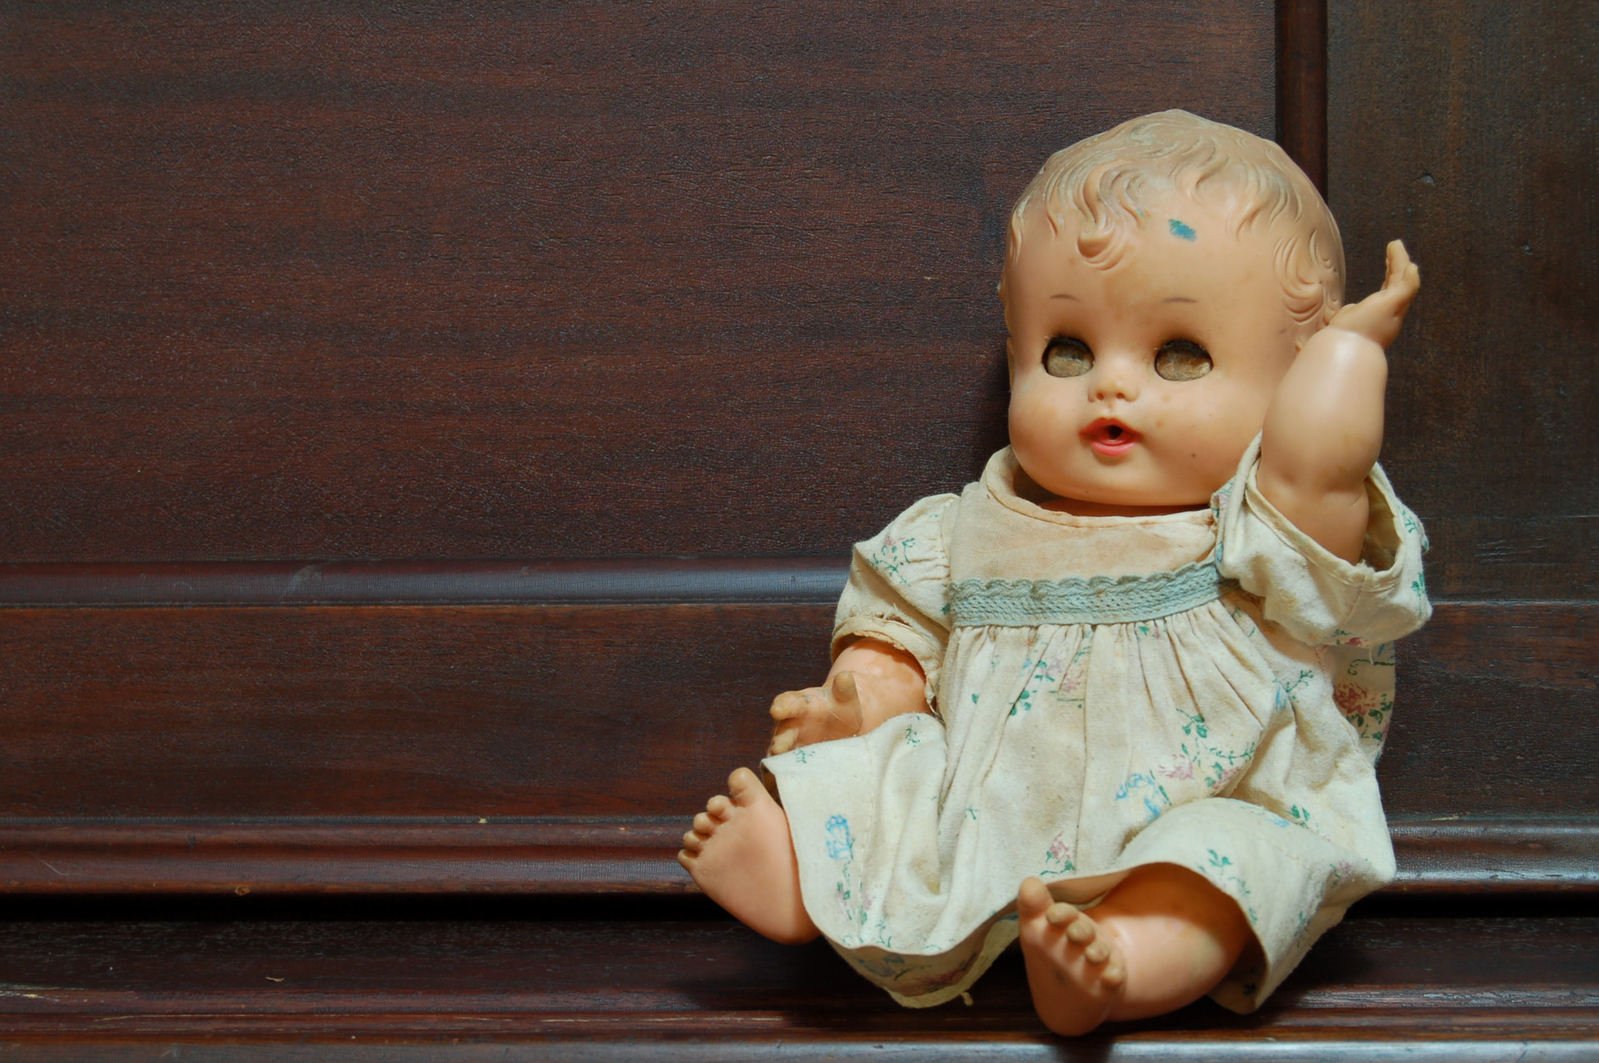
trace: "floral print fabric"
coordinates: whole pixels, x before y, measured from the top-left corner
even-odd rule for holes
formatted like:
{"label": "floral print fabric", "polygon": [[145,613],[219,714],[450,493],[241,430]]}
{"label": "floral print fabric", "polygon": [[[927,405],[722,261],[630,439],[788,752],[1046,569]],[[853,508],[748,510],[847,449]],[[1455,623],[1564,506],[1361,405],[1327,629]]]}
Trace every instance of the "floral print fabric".
{"label": "floral print fabric", "polygon": [[1392,879],[1393,859],[1373,769],[1393,709],[1393,640],[1424,623],[1429,611],[1421,576],[1422,530],[1378,469],[1369,482],[1373,517],[1361,565],[1332,557],[1280,516],[1253,486],[1258,442],[1207,509],[1149,518],[1076,517],[1047,510],[1007,449],[962,494],[924,498],[875,538],[858,545],[835,625],[835,648],[857,637],[881,638],[917,656],[926,674],[930,712],[897,718],[864,736],[813,745],[767,760],[789,817],[807,912],[853,967],[911,1007],[937,1004],[965,992],[1015,936],[1014,898],[1022,878],[1038,874],[1060,898],[1090,904],[1138,865],[1173,862],[1198,872],[1239,903],[1262,947],[1212,994],[1236,1011],[1255,1008],[1352,901]]}

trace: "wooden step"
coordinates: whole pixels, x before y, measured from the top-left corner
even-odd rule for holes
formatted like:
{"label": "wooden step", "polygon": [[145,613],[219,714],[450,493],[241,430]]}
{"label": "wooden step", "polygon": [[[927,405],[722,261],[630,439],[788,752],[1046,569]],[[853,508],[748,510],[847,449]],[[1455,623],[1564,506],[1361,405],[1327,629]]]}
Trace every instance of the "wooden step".
{"label": "wooden step", "polygon": [[173,1049],[187,1059],[470,1059],[556,1060],[937,1059],[1384,1060],[1593,1059],[1599,1056],[1599,919],[1569,903],[1546,915],[1495,916],[1490,910],[1442,917],[1419,904],[1389,903],[1334,930],[1259,1013],[1237,1017],[1206,1001],[1158,1021],[1120,1027],[1068,1044],[1044,1032],[1031,1012],[1019,956],[1009,954],[975,987],[972,1004],[908,1012],[850,973],[824,944],[790,949],[764,941],[694,898],[649,904],[609,919],[555,900],[493,901],[441,914],[373,901],[242,917],[226,906],[198,904],[189,914],[108,918],[88,906],[0,924],[0,1054],[29,1060],[154,1059]]}

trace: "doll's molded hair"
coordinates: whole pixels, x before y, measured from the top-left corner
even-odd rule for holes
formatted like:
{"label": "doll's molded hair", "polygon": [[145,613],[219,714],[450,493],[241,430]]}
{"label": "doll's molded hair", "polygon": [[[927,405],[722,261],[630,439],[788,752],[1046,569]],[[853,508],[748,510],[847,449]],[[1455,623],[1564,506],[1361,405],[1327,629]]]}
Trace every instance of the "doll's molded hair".
{"label": "doll's molded hair", "polygon": [[1037,201],[1057,232],[1068,219],[1079,220],[1078,249],[1088,263],[1108,267],[1119,258],[1127,234],[1137,228],[1150,201],[1171,190],[1197,198],[1212,198],[1231,209],[1235,233],[1255,225],[1278,236],[1273,254],[1290,313],[1302,324],[1322,325],[1342,303],[1345,259],[1336,223],[1314,185],[1276,143],[1177,109],[1139,117],[1053,154],[1023,192],[1010,217],[1010,243],[1013,250],[1021,243],[1023,211]]}

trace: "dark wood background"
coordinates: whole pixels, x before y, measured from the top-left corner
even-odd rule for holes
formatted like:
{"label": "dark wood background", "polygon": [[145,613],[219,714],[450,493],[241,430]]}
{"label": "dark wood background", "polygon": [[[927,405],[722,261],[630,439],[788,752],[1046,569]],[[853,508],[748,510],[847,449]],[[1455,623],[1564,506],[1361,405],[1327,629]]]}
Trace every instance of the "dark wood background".
{"label": "dark wood background", "polygon": [[1595,34],[1575,3],[1334,4],[1325,66],[1326,138],[1305,92],[1278,108],[1277,14],[1266,0],[1156,10],[1113,4],[793,5],[191,2],[0,4],[0,887],[14,892],[687,889],[669,854],[682,819],[763,743],[771,694],[818,678],[847,548],[918,496],[963,484],[1003,440],[1002,325],[994,292],[1008,205],[1048,152],[1133,114],[1178,105],[1325,153],[1330,199],[1343,227],[1356,293],[1379,283],[1383,242],[1402,235],[1424,270],[1423,296],[1394,352],[1386,467],[1431,531],[1436,621],[1402,648],[1402,704],[1383,775],[1410,881],[1492,884],[1484,847],[1593,852],[1595,639],[1594,119],[1584,97]]}

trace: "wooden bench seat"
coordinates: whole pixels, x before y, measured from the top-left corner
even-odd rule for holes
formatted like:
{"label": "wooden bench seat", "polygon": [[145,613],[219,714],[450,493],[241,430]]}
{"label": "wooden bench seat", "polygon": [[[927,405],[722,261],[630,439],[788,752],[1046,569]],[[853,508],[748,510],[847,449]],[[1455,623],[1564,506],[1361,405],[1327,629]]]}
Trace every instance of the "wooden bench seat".
{"label": "wooden bench seat", "polygon": [[1599,915],[1556,904],[1539,914],[1506,915],[1500,901],[1440,913],[1437,902],[1380,896],[1330,934],[1260,1013],[1238,1017],[1206,1001],[1154,1023],[1116,1028],[1066,1046],[1041,1028],[1032,1015],[1018,955],[1009,953],[974,989],[974,1003],[907,1011],[850,973],[824,944],[789,949],[764,941],[696,899],[493,901],[444,905],[350,900],[310,912],[293,907],[242,914],[237,903],[200,902],[182,914],[172,909],[61,908],[0,926],[0,1048],[25,1048],[32,1059],[144,1059],[180,1049],[217,1059],[626,1059],[649,1060],[847,1059],[1384,1060],[1590,1060],[1599,1036]]}

